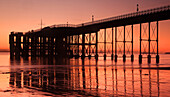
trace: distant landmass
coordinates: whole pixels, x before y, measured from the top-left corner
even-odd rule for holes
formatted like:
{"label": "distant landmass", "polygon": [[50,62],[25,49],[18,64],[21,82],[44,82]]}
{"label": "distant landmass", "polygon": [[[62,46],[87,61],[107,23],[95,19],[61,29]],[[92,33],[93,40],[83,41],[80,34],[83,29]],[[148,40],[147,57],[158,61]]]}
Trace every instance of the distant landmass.
{"label": "distant landmass", "polygon": [[170,54],[170,52],[165,52],[165,54]]}
{"label": "distant landmass", "polygon": [[0,52],[9,52],[9,50],[5,49],[0,49]]}

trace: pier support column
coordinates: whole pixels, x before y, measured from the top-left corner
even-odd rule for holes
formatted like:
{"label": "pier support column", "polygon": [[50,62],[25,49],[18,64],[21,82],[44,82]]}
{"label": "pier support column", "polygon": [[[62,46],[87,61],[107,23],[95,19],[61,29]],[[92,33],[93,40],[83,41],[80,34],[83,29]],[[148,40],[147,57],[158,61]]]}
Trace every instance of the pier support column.
{"label": "pier support column", "polygon": [[52,38],[48,37],[48,57],[52,56],[51,55],[51,39]]}
{"label": "pier support column", "polygon": [[96,45],[96,50],[95,59],[98,60],[98,32],[96,32],[96,43],[95,47]]}
{"label": "pier support column", "polygon": [[71,38],[72,40],[72,44],[71,42],[72,46],[72,59],[75,55],[75,49],[74,51],[75,47],[74,36],[73,34]]}
{"label": "pier support column", "polygon": [[150,21],[148,24],[149,28],[149,32],[148,43],[148,63],[151,63],[151,59],[150,50],[150,41],[151,43],[150,34]]}
{"label": "pier support column", "polygon": [[9,36],[10,49],[10,59],[13,59],[14,57],[14,32],[11,32],[11,34]]}
{"label": "pier support column", "polygon": [[27,50],[26,48],[28,58],[29,56],[29,52],[30,52],[29,48],[30,44],[29,42],[29,38],[30,37],[26,36],[26,46]]}
{"label": "pier support column", "polygon": [[36,56],[35,51],[35,37],[33,36],[31,36],[31,58],[35,58],[35,54]]}
{"label": "pier support column", "polygon": [[106,27],[104,30],[104,60],[106,60]]}
{"label": "pier support column", "polygon": [[127,61],[126,60],[125,49],[126,46],[125,43],[126,42],[125,37],[125,25],[124,28],[124,42],[123,40],[124,47],[124,51],[123,58],[123,62]]}
{"label": "pier support column", "polygon": [[44,58],[46,55],[46,37],[44,35],[43,40],[43,53],[42,54]]}
{"label": "pier support column", "polygon": [[114,57],[113,50],[113,37],[114,39],[113,35],[114,37],[113,28],[112,26],[112,50],[111,59],[112,61]]}
{"label": "pier support column", "polygon": [[133,48],[133,23],[131,27],[132,27],[131,30],[132,28],[132,42],[131,40],[132,44],[132,48],[131,51],[132,49],[131,54],[132,52],[131,57],[131,62],[134,62],[134,59]]}
{"label": "pier support column", "polygon": [[40,36],[40,57],[44,56],[43,55],[43,37]]}
{"label": "pier support column", "polygon": [[37,53],[36,55],[37,45],[36,41],[37,43],[37,38],[35,37],[33,37],[34,41],[33,42],[33,56],[36,58]]}
{"label": "pier support column", "polygon": [[82,34],[82,54],[81,58],[84,59],[85,57],[85,34]]}
{"label": "pier support column", "polygon": [[115,62],[117,62],[117,56],[118,58],[117,53],[117,27],[115,27]]}
{"label": "pier support column", "polygon": [[79,57],[79,35],[74,35],[75,39],[74,37],[74,47],[76,48],[74,48],[76,52],[75,51],[76,55],[75,53],[75,59],[78,59]]}
{"label": "pier support column", "polygon": [[77,56],[79,59],[80,54],[79,56],[80,53],[79,48],[80,45],[79,38],[81,36],[77,35],[78,39],[78,52]]}
{"label": "pier support column", "polygon": [[55,58],[57,58],[58,54],[57,50],[58,48],[57,42],[58,40],[56,36],[55,39]]}
{"label": "pier support column", "polygon": [[50,61],[53,56],[53,52],[54,54],[53,50],[54,46],[53,47],[54,43],[54,38],[52,37],[48,37],[48,56],[50,59]]}
{"label": "pier support column", "polygon": [[[68,55],[69,47],[68,43],[69,41],[68,36],[65,36],[65,43],[66,53],[66,57],[69,58],[69,53]],[[54,40],[55,40],[55,39],[54,38]]]}
{"label": "pier support column", "polygon": [[26,35],[24,35],[23,38],[23,58],[27,60],[28,58],[28,48],[29,50],[28,45],[28,40]]}
{"label": "pier support column", "polygon": [[91,33],[89,33],[89,53],[88,58],[91,59]]}
{"label": "pier support column", "polygon": [[141,22],[140,25],[140,48],[139,61],[140,65],[142,62],[142,58],[141,51],[141,47],[142,38],[141,34],[142,36],[141,32],[142,28],[141,26]]}
{"label": "pier support column", "polygon": [[71,44],[70,36],[68,36],[68,50],[69,58],[71,58],[71,52],[70,45],[71,47],[70,42]]}
{"label": "pier support column", "polygon": [[72,49],[70,49],[70,58],[73,58],[73,36],[70,36],[70,45]]}
{"label": "pier support column", "polygon": [[159,35],[158,30],[158,20],[157,22],[157,40],[156,38],[157,46],[157,52],[156,59],[156,63],[159,63],[159,50],[158,45],[159,47],[158,42],[158,33]]}
{"label": "pier support column", "polygon": [[54,53],[54,37],[51,37],[51,56],[53,59]]}
{"label": "pier support column", "polygon": [[35,57],[39,56],[40,53],[39,46],[40,48],[39,43],[39,37],[37,35],[35,38]]}
{"label": "pier support column", "polygon": [[17,33],[16,36],[16,46],[15,55],[16,59],[20,59],[21,47],[21,37],[22,33]]}

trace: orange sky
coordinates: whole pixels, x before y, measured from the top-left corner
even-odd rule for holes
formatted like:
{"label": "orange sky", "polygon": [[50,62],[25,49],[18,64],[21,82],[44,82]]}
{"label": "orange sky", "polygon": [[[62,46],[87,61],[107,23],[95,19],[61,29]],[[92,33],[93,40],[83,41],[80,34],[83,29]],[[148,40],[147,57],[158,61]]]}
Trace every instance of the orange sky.
{"label": "orange sky", "polygon": [[[43,20],[44,26],[47,26],[55,24],[63,24],[68,22],[72,24],[79,24],[79,23],[91,21],[91,16],[94,15],[95,19],[102,19],[108,17],[116,16],[122,14],[130,13],[136,11],[136,5],[138,2],[139,6],[139,10],[144,10],[146,9],[158,7],[170,4],[170,0],[0,0],[0,13],[1,11],[0,18],[0,49],[8,49],[9,47],[9,41],[8,36],[11,31],[16,31],[25,32],[29,30],[40,28],[40,22],[42,18]],[[159,25],[159,32],[160,37],[159,41],[160,47],[160,51],[170,51],[170,38],[169,40],[170,32],[169,34],[170,28],[169,29],[170,24],[170,20],[166,21],[161,21]],[[139,43],[137,43],[136,46],[137,48]]]}

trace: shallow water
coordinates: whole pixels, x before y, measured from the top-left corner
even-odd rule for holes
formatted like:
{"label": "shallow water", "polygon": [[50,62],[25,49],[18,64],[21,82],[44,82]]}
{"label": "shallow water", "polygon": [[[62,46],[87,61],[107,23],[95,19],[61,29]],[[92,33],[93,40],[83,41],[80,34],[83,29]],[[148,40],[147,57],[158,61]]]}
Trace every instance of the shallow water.
{"label": "shallow water", "polygon": [[76,59],[72,59],[68,60],[64,59],[50,60],[41,58],[25,60],[22,59],[18,61],[16,60],[11,61],[9,58],[9,53],[0,53],[0,95],[1,97],[5,96],[9,97],[13,96],[16,97],[20,96],[29,97],[36,97],[41,96],[39,97],[52,96],[87,96],[170,96],[170,69],[169,71],[170,63],[170,55],[160,55],[160,64],[155,64],[155,59],[152,60],[151,64],[147,64],[147,60],[145,59],[143,60],[143,64],[139,65],[138,62],[138,57],[136,54],[135,58],[136,58],[134,63],[131,63],[129,59],[125,64],[120,60],[116,63],[108,58],[105,62],[102,57],[97,61],[92,58],[91,60],[85,59],[86,60]]}

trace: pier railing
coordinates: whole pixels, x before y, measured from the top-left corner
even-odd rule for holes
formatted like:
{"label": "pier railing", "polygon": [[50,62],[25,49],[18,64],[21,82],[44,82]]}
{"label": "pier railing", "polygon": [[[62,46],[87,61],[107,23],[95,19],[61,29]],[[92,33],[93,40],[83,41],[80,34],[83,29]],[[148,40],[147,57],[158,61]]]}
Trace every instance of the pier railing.
{"label": "pier railing", "polygon": [[[155,13],[159,12],[164,11],[170,10],[170,5],[167,6],[159,7],[158,8],[150,9],[142,11],[132,13],[121,15],[114,17],[112,17],[104,19],[98,20],[91,22],[83,23],[84,26],[95,24],[100,23],[111,21],[122,19],[133,17],[144,15]],[[83,24],[79,24],[75,26],[80,27],[83,26],[81,25]]]}
{"label": "pier railing", "polygon": [[[150,14],[156,13],[164,11],[170,10],[170,5],[166,5],[168,6],[157,7],[159,8],[150,9],[142,11],[131,13],[117,16],[104,19],[98,20],[92,22],[88,22],[75,25],[73,24],[61,24],[49,26],[50,28],[57,27],[55,28],[66,27],[75,27],[73,28],[85,26],[96,24],[97,24],[101,23],[106,22],[117,20],[129,18],[139,16]],[[40,31],[42,29],[36,29],[38,30],[34,30],[34,32]]]}

